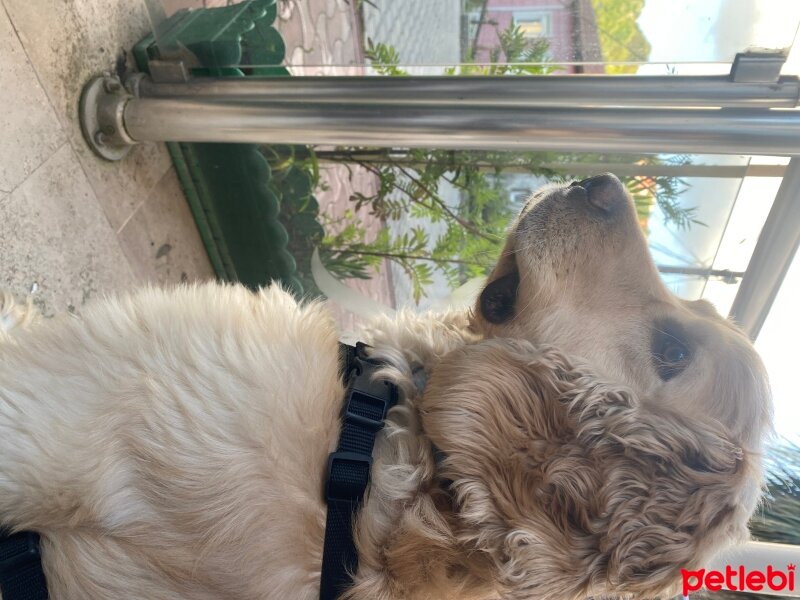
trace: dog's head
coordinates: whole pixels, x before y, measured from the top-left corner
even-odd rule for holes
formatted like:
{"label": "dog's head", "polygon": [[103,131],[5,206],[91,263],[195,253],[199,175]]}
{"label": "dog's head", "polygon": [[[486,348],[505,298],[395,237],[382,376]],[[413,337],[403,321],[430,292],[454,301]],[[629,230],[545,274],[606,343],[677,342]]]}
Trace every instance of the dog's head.
{"label": "dog's head", "polygon": [[746,524],[758,501],[761,485],[760,448],[770,423],[771,403],[764,369],[746,336],[704,301],[681,301],[664,286],[651,258],[631,199],[614,175],[604,175],[562,187],[549,187],[534,195],[512,226],[505,249],[475,307],[473,325],[486,340],[451,354],[435,369],[422,404],[425,429],[447,457],[445,464],[470,541],[493,556],[509,597],[577,597],[589,593],[657,594],[677,582],[681,568],[691,568],[722,546],[747,536]]}

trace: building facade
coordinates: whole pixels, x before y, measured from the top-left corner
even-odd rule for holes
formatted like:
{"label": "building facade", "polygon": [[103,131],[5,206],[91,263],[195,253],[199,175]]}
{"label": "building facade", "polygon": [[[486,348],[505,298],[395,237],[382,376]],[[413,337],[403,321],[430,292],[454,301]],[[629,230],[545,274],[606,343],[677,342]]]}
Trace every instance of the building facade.
{"label": "building facade", "polygon": [[486,0],[480,3],[465,2],[462,31],[462,46],[465,60],[471,59],[478,63],[489,62],[493,51],[499,47],[499,33],[515,25],[531,40],[545,40],[548,44],[547,62],[557,66],[557,70],[568,73],[603,72],[601,64],[583,65],[574,63],[598,63],[602,61],[595,20],[591,0]]}

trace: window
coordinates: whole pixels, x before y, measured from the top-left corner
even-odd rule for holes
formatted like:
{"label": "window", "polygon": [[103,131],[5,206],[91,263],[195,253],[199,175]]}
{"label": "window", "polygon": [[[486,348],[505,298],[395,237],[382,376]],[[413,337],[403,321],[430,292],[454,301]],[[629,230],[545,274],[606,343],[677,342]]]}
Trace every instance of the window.
{"label": "window", "polygon": [[552,33],[551,20],[551,14],[544,12],[522,12],[514,14],[514,22],[522,31],[526,38],[533,39],[550,37]]}

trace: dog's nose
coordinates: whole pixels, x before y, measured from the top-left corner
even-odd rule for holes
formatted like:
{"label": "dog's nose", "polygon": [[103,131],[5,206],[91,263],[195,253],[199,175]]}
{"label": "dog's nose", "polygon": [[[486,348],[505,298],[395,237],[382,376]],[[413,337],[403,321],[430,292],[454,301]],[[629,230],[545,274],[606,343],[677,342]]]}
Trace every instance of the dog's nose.
{"label": "dog's nose", "polygon": [[587,201],[593,206],[607,213],[611,213],[619,206],[626,202],[626,195],[623,185],[617,177],[610,173],[606,173],[577,182],[573,182],[570,186],[583,188],[586,192]]}

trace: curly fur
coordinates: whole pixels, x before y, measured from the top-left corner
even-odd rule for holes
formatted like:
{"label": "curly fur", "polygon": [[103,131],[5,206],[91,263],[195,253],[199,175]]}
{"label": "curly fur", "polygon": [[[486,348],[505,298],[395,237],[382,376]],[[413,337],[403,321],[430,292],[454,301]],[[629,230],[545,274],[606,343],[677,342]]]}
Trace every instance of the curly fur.
{"label": "curly fur", "polygon": [[[663,287],[648,254],[630,202],[621,193],[619,214],[603,219],[569,198],[567,188],[552,187],[532,200],[511,228],[506,249],[475,311],[424,316],[409,312],[376,321],[363,337],[386,364],[381,374],[397,383],[403,396],[377,441],[370,489],[354,528],[361,561],[345,600],[455,599],[564,600],[613,595],[647,597],[673,592],[681,568],[694,568],[725,546],[747,538],[746,524],[761,494],[761,444],[769,429],[771,408],[764,370],[746,337],[706,304],[680,301]],[[338,375],[337,332],[323,303],[299,304],[276,286],[253,293],[241,287],[209,284],[165,290],[150,289],[96,303],[83,314],[36,323],[31,311],[0,297],[0,408],[0,523],[41,532],[45,570],[54,600],[143,597],[151,600],[317,598],[325,521],[324,472],[328,453],[336,447],[343,387]],[[660,379],[648,344],[664,319],[674,320],[689,332],[693,361],[675,378]]]}

